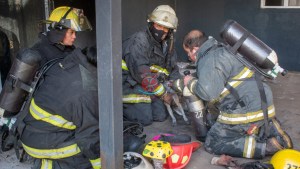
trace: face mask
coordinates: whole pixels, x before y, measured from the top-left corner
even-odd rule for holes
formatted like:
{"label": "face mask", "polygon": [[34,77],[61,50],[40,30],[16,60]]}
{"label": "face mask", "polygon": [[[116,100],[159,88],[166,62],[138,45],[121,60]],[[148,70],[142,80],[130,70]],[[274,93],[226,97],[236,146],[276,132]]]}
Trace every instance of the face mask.
{"label": "face mask", "polygon": [[152,35],[157,42],[162,42],[162,37],[164,36],[165,32],[162,30],[157,30],[153,25],[150,29],[150,31]]}

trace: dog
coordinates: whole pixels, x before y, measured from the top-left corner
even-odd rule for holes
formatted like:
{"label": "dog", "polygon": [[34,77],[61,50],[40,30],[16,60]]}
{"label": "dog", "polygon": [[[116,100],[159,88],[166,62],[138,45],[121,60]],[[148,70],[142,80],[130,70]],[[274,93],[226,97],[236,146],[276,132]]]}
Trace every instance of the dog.
{"label": "dog", "polygon": [[[169,104],[165,102],[164,103],[170,116],[172,119],[172,126],[176,126],[177,125],[177,121],[174,115],[173,110],[179,115],[182,116],[186,124],[190,125],[190,122],[186,116],[186,115],[183,108],[182,104],[180,102],[179,95],[170,87],[172,83],[173,82],[167,81],[166,80],[163,84],[167,92],[172,94],[172,100],[171,104]],[[173,106],[174,103],[176,107],[174,109]]]}

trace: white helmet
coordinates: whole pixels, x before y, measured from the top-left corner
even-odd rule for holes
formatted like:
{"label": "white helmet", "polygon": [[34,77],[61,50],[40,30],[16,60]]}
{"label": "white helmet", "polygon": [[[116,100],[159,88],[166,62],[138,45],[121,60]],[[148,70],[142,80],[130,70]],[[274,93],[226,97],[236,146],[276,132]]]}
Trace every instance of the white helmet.
{"label": "white helmet", "polygon": [[[135,152],[125,152],[123,156],[124,162],[124,166],[125,164],[124,168],[139,169],[154,169],[153,167],[148,160],[145,159],[142,155]],[[128,163],[135,163],[135,164],[129,164],[129,167],[128,165],[127,167]],[[137,163],[135,162],[139,163],[140,164],[136,164]]]}
{"label": "white helmet", "polygon": [[178,25],[178,19],[174,10],[168,5],[160,5],[156,7],[151,14],[148,15],[148,22],[154,22],[160,25],[170,29],[174,29],[175,32]]}

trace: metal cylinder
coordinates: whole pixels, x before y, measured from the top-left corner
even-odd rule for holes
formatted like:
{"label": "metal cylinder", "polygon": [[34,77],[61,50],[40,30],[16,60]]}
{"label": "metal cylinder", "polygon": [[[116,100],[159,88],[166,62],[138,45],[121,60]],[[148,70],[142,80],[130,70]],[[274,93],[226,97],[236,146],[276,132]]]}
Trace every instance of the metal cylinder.
{"label": "metal cylinder", "polygon": [[6,80],[0,95],[0,107],[5,110],[6,117],[7,116],[14,115],[18,113],[22,107],[28,93],[29,92],[25,90],[20,87],[21,86],[25,86],[29,87],[39,66],[39,65],[41,58],[38,52],[30,49],[25,49],[18,54],[9,72]]}
{"label": "metal cylinder", "polygon": [[225,42],[229,44],[230,46],[234,46],[245,34],[247,36],[246,37],[240,46],[237,50],[240,54],[248,59],[253,62],[254,62],[260,67],[264,69],[272,69],[278,61],[277,55],[276,52],[264,43],[235,21],[231,20],[228,20],[224,25],[221,31],[221,36]]}
{"label": "metal cylinder", "polygon": [[202,142],[204,142],[207,134],[207,127],[204,121],[204,118],[205,108],[202,100],[197,97],[198,96],[193,95],[191,96],[186,97],[188,104],[189,112],[193,113],[192,114],[192,118],[193,124],[195,131],[195,135],[196,139]]}

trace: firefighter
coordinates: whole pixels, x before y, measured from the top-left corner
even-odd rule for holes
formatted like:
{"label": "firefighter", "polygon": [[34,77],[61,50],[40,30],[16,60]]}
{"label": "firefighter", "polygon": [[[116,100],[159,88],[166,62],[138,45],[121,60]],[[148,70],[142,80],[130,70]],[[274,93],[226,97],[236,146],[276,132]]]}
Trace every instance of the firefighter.
{"label": "firefighter", "polygon": [[[292,148],[292,142],[289,136],[281,127],[278,121],[275,117],[275,108],[273,104],[272,92],[269,86],[262,81],[258,73],[251,70],[239,61],[234,54],[230,52],[228,48],[223,44],[218,42],[212,37],[207,37],[201,30],[193,30],[186,35],[183,42],[183,47],[192,62],[196,63],[197,67],[197,79],[186,75],[182,80],[185,87],[183,90],[183,95],[195,95],[201,99],[208,102],[212,102],[216,104],[220,112],[217,120],[212,126],[208,132],[205,142],[205,148],[208,152],[219,155],[224,154],[237,157],[254,158],[262,158],[267,155],[271,155],[280,150],[286,148]],[[263,106],[265,104],[266,110],[265,112]]]}
{"label": "firefighter", "polygon": [[[42,23],[49,23],[49,31],[44,33],[39,34],[40,40],[33,47],[19,51],[13,64],[10,70],[0,95],[0,107],[5,110],[3,116],[7,118],[14,116],[19,113],[26,98],[27,94],[32,92],[30,83],[31,83],[36,73],[43,65],[51,60],[64,57],[71,53],[75,48],[73,44],[76,38],[76,31],[82,31],[91,29],[89,22],[83,14],[83,10],[70,7],[62,6],[53,10],[47,21],[43,21]],[[7,147],[6,150],[11,148],[13,144],[13,137],[10,133],[8,137],[2,137],[2,142],[6,144],[1,147]],[[18,124],[14,125],[17,127]]]}
{"label": "firefighter", "polygon": [[148,25],[146,29],[135,33],[124,41],[123,42],[123,55],[122,59],[123,79],[123,114],[125,119],[131,121],[136,121],[141,123],[144,125],[149,125],[154,121],[164,121],[167,117],[167,112],[163,102],[170,102],[171,94],[167,93],[162,84],[164,80],[172,79],[178,75],[178,68],[176,68],[175,64],[177,60],[177,56],[173,46],[173,34],[176,30],[178,23],[175,11],[169,5],[158,5],[148,17]]}
{"label": "firefighter", "polygon": [[46,23],[50,25],[49,27],[49,31],[39,34],[40,41],[31,48],[39,52],[40,56],[42,56],[42,60],[40,64],[41,66],[48,61],[55,58],[63,57],[71,53],[75,48],[74,43],[76,39],[76,32],[79,31],[91,30],[92,29],[90,24],[86,17],[83,14],[83,10],[65,6],[60,6],[62,7],[55,8],[51,13],[48,20],[42,21],[42,23]]}
{"label": "firefighter", "polygon": [[43,76],[43,78],[30,101],[30,105],[28,109],[22,110],[26,112],[26,116],[19,126],[20,138],[23,148],[30,156],[34,157],[33,169],[45,168],[50,169],[59,169],[63,168],[68,169],[78,168],[85,169],[92,168],[97,169],[101,168],[100,161],[99,124],[97,86],[97,69],[95,65],[96,57],[96,48],[90,48],[83,52],[78,47],[69,55],[52,66]]}

